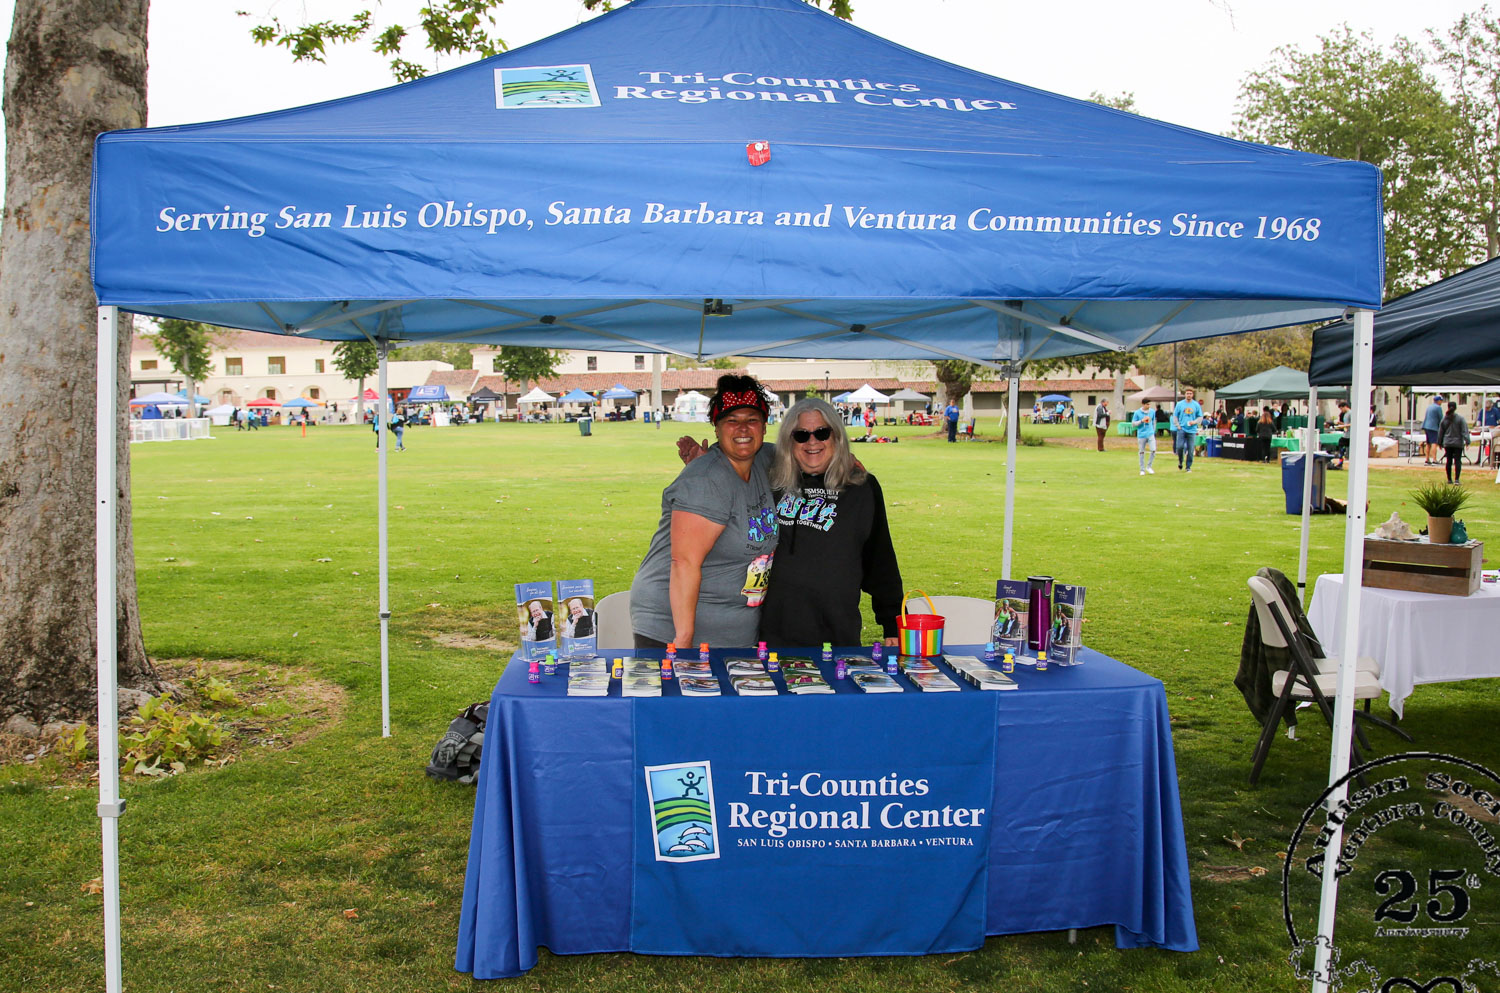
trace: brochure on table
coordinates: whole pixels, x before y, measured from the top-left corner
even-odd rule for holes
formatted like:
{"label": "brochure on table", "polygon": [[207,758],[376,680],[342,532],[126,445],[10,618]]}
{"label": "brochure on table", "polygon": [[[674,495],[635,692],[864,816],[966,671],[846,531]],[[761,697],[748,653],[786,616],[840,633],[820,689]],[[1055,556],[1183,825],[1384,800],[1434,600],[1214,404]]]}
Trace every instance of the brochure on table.
{"label": "brochure on table", "polygon": [[515,583],[515,598],[521,658],[529,660],[544,658],[549,651],[556,651],[557,637],[552,583],[548,582]]}

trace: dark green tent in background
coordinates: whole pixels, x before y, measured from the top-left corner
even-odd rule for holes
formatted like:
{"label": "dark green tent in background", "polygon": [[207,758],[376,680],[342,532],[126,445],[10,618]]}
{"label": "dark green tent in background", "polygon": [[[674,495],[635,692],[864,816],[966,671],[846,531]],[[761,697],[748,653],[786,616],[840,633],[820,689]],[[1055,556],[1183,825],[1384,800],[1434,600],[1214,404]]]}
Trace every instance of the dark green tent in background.
{"label": "dark green tent in background", "polygon": [[[1309,397],[1309,378],[1308,373],[1283,366],[1278,366],[1233,383],[1215,391],[1215,400],[1250,400],[1254,399],[1305,400]],[[1319,399],[1347,399],[1347,389],[1319,389]]]}

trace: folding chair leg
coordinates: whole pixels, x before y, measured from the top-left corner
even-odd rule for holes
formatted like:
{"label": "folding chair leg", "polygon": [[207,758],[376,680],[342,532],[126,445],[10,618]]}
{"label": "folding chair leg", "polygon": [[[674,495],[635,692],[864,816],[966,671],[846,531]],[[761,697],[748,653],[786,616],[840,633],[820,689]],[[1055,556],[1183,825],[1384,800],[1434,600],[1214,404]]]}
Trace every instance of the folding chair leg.
{"label": "folding chair leg", "polygon": [[1394,723],[1372,714],[1357,712],[1355,716],[1360,720],[1364,720],[1393,732],[1409,742],[1415,741],[1411,735]]}
{"label": "folding chair leg", "polygon": [[1249,780],[1250,785],[1255,785],[1287,707],[1292,686],[1292,680],[1288,679],[1267,718],[1253,755],[1252,768]]}

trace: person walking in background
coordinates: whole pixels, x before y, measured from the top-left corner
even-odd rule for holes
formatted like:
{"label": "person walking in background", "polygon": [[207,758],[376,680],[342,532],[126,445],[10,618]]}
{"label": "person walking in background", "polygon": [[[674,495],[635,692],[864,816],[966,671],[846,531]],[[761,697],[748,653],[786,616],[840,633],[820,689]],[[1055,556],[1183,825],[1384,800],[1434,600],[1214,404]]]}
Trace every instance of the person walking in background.
{"label": "person walking in background", "polygon": [[1185,470],[1191,473],[1198,429],[1203,416],[1202,406],[1195,400],[1195,390],[1188,386],[1184,391],[1184,398],[1175,405],[1172,417],[1172,426],[1174,430],[1174,452],[1177,457],[1180,469],[1184,469],[1184,458],[1186,462]]}
{"label": "person walking in background", "polygon": [[947,442],[956,443],[957,432],[960,413],[958,406],[950,400],[944,411],[947,429]]}
{"label": "person walking in background", "polygon": [[1457,412],[1457,403],[1448,402],[1446,415],[1440,422],[1438,436],[1440,445],[1444,452],[1445,475],[1449,483],[1458,484],[1460,480],[1465,449],[1469,441],[1469,431],[1466,419]]}
{"label": "person walking in background", "polygon": [[1443,419],[1442,403],[1444,399],[1443,394],[1437,394],[1425,410],[1422,425],[1425,440],[1424,447],[1424,465],[1436,465],[1440,448],[1439,437],[1439,432]]}
{"label": "person walking in background", "polygon": [[1268,407],[1263,409],[1256,425],[1256,437],[1260,440],[1262,448],[1262,462],[1270,462],[1273,450],[1272,443],[1275,433],[1275,422],[1272,412],[1272,408]]}
{"label": "person walking in background", "polygon": [[1101,399],[1096,406],[1093,417],[1093,422],[1097,437],[1097,450],[1101,452],[1105,451],[1105,438],[1109,427],[1111,416],[1106,399]]}
{"label": "person walking in background", "polygon": [[[1157,449],[1156,436],[1156,411],[1148,401],[1142,399],[1140,408],[1133,413],[1131,420],[1136,432],[1138,452],[1138,465],[1141,475],[1154,474],[1153,464]],[[1149,458],[1146,453],[1149,447]]]}

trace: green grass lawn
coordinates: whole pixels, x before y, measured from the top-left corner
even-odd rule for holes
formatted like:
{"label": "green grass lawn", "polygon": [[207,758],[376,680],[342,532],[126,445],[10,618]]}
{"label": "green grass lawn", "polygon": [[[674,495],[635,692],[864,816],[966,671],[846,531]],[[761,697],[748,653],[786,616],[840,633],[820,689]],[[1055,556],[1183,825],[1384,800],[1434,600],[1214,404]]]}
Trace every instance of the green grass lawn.
{"label": "green grass lawn", "polygon": [[[135,542],[146,645],[159,658],[237,659],[289,667],[346,689],[344,714],[293,747],[255,750],[223,769],[124,784],[130,810],[121,822],[126,989],[137,990],[427,991],[477,986],[452,968],[473,790],[427,780],[421,772],[434,741],[459,708],[488,696],[504,662],[499,651],[451,647],[454,635],[511,639],[513,582],[593,576],[598,595],[626,588],[657,520],[660,492],[677,471],[673,426],[598,423],[589,439],[570,425],[412,429],[391,461],[392,738],[380,738],[373,435],[356,427],[238,433],[219,427],[216,440],[133,448]],[[1277,740],[1259,787],[1245,786],[1257,727],[1232,684],[1248,601],[1244,579],[1264,564],[1295,574],[1299,519],[1285,515],[1277,468],[1211,459],[1182,475],[1164,451],[1154,477],[1137,475],[1133,440],[1111,438],[1108,453],[1062,444],[1086,433],[1062,427],[1036,429],[1054,442],[1020,449],[1014,574],[1044,573],[1089,586],[1086,643],[1164,680],[1174,731],[1201,952],[1115,951],[1112,930],[996,938],[974,953],[920,958],[812,960],[675,959],[613,955],[544,958],[516,989],[833,991],[967,989],[1297,990],[1286,961],[1277,854],[1326,780],[1330,734],[1320,720],[1304,718],[1299,741]],[[34,764],[0,768],[0,990],[66,992],[102,988],[101,899],[82,888],[100,872],[96,793]],[[905,583],[928,592],[988,596],[1001,570],[1005,446],[943,443],[922,429],[898,428],[901,444],[859,447],[860,458],[882,480]],[[1500,769],[1495,682],[1420,687],[1407,704],[1406,726],[1424,749],[1451,751]],[[1421,518],[1404,494],[1427,473],[1372,471],[1370,519]],[[1467,522],[1471,536],[1500,541],[1500,488],[1476,471]],[[1341,569],[1343,517],[1313,519],[1311,574]],[[1394,737],[1373,731],[1377,751],[1397,751]],[[1330,473],[1332,495],[1343,495],[1344,473]]]}

